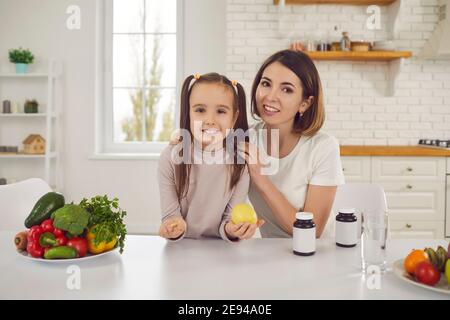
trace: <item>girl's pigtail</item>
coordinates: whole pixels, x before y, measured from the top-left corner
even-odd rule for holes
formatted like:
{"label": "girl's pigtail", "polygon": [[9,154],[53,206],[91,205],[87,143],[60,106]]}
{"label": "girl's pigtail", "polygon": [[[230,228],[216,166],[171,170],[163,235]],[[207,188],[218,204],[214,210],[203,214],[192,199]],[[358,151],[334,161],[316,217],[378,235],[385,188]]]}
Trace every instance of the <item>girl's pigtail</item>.
{"label": "girl's pigtail", "polygon": [[235,128],[239,128],[244,130],[245,131],[249,130],[248,129],[248,125],[246,107],[246,97],[244,89],[240,83],[236,83],[237,93],[237,106],[239,113],[238,118],[235,124]]}

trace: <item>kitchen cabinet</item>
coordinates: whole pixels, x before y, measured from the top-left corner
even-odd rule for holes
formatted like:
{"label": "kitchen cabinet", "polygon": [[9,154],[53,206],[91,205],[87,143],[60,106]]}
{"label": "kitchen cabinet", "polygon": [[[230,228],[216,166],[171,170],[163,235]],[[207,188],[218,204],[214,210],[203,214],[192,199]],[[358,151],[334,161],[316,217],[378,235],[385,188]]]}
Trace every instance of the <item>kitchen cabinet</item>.
{"label": "kitchen cabinet", "polygon": [[445,157],[395,157],[373,156],[341,156],[346,182],[363,182],[380,184],[385,191],[388,205],[391,236],[395,238],[443,238],[445,234],[445,224],[447,219],[447,231],[450,226],[445,211],[450,212],[449,203],[446,210],[446,192],[450,194],[448,183],[446,179],[446,171],[450,163]]}
{"label": "kitchen cabinet", "polygon": [[443,238],[444,230],[444,224],[440,221],[411,221],[407,220],[401,221],[395,221],[389,220],[389,234],[390,238],[395,239],[409,238],[430,239],[436,239]]}
{"label": "kitchen cabinet", "polygon": [[350,156],[341,158],[343,171],[347,182],[370,182],[371,178],[371,157],[353,157]]}

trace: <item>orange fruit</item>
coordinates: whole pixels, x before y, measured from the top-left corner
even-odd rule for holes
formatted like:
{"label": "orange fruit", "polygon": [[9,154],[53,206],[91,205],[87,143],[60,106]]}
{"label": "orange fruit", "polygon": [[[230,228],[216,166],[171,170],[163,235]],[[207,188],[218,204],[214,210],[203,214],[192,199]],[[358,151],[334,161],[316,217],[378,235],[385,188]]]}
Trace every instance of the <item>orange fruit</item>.
{"label": "orange fruit", "polygon": [[412,250],[409,254],[404,261],[404,267],[407,272],[411,274],[414,274],[416,266],[421,262],[423,261],[427,261],[429,260],[427,254],[422,250]]}

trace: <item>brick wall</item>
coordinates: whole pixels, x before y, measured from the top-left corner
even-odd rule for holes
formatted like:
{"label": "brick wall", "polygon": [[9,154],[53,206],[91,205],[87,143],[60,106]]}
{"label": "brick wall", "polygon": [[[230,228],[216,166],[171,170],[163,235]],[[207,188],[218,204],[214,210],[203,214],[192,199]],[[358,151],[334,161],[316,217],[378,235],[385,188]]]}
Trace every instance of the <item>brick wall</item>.
{"label": "brick wall", "polygon": [[[316,65],[320,74],[324,90],[327,118],[324,130],[338,138],[341,144],[374,145],[395,145],[416,144],[419,138],[443,138],[450,139],[450,60],[419,60],[415,57],[405,60],[395,84],[396,89],[393,96],[389,95],[389,62],[357,62],[317,61]],[[301,41],[311,38],[338,41],[342,31],[348,31],[352,40],[383,40],[389,38],[389,7],[381,7],[381,30],[367,30],[366,21],[370,14],[366,13],[367,6],[319,5],[286,5],[281,15],[272,0],[227,0],[227,75],[243,83],[249,96],[252,81],[260,65],[270,54],[288,47],[290,42],[297,40]],[[416,55],[426,43],[437,23],[437,0],[403,0],[398,20],[398,33],[394,40],[398,50],[407,50]]]}

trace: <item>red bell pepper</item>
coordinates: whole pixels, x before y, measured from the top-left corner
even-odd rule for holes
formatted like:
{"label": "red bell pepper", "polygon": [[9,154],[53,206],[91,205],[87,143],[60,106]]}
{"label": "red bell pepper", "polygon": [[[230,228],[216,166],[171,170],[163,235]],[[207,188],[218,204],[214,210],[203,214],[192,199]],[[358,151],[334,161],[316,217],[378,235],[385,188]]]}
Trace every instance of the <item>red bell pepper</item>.
{"label": "red bell pepper", "polygon": [[27,238],[27,251],[32,257],[39,258],[43,257],[44,251],[44,250],[39,243],[39,241],[40,237],[43,232],[43,229],[38,225],[31,227],[28,233]]}
{"label": "red bell pepper", "polygon": [[55,237],[59,238],[60,237],[64,237],[65,235],[64,231],[60,229],[56,228],[55,227],[52,233],[56,236]]}
{"label": "red bell pepper", "polygon": [[88,248],[88,244],[86,238],[76,237],[75,238],[69,239],[66,244],[68,246],[72,247],[77,251],[78,257],[83,257],[86,255]]}
{"label": "red bell pepper", "polygon": [[48,232],[53,233],[55,228],[54,229],[53,222],[51,219],[47,219],[42,222],[40,226],[45,231],[43,232]]}
{"label": "red bell pepper", "polygon": [[47,219],[38,226],[33,226],[29,231],[27,237],[28,242],[27,245],[27,250],[30,255],[36,258],[40,258],[43,257],[46,248],[50,248],[56,246],[61,246],[66,245],[67,239],[64,234],[64,231],[54,228],[52,219]]}
{"label": "red bell pepper", "polygon": [[27,245],[27,251],[32,257],[37,258],[42,258],[44,254],[44,248],[41,247],[38,242],[28,242]]}

